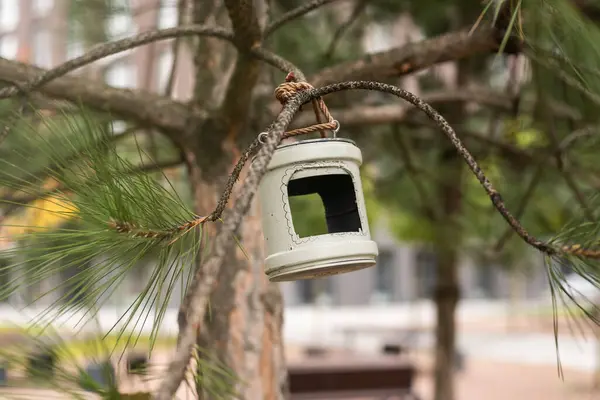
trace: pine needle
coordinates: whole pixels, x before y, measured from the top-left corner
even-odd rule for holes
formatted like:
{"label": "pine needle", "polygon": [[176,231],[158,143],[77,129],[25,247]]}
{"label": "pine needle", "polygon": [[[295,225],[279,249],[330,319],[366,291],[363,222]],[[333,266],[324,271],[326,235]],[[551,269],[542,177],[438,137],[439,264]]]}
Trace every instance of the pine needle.
{"label": "pine needle", "polygon": [[134,345],[143,327],[150,321],[154,340],[177,282],[182,280],[182,289],[187,288],[186,271],[195,267],[202,236],[198,218],[169,185],[162,185],[146,174],[138,172],[145,153],[140,149],[133,155],[119,153],[112,139],[113,135],[105,120],[82,109],[76,113],[50,117],[37,115],[35,120],[23,121],[6,142],[0,163],[0,185],[6,194],[0,201],[0,206],[20,206],[22,213],[3,221],[0,237],[14,246],[0,252],[0,258],[10,261],[0,272],[8,273],[10,282],[0,287],[0,301],[16,293],[37,292],[30,304],[48,305],[43,314],[54,314],[51,322],[61,318],[72,318],[83,313],[77,325],[85,323],[93,316],[92,308],[100,308],[111,297],[120,297],[117,291],[126,279],[140,280],[136,276],[147,269],[148,281],[130,306],[114,327],[127,343]]}

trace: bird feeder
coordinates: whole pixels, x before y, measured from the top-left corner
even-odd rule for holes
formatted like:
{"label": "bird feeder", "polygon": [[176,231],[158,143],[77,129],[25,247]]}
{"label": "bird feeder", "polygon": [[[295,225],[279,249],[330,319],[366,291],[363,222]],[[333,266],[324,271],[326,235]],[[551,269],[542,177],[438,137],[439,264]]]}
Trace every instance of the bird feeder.
{"label": "bird feeder", "polygon": [[[270,281],[288,281],[316,278],[353,271],[374,266],[378,252],[377,244],[371,240],[359,169],[362,162],[361,151],[352,140],[333,138],[305,140],[279,146],[275,151],[260,185],[259,194],[262,211],[263,232],[266,243],[267,257],[265,261],[265,271]],[[306,236],[299,235],[295,227],[304,215],[292,214],[291,198],[317,193],[323,203],[327,232]]]}

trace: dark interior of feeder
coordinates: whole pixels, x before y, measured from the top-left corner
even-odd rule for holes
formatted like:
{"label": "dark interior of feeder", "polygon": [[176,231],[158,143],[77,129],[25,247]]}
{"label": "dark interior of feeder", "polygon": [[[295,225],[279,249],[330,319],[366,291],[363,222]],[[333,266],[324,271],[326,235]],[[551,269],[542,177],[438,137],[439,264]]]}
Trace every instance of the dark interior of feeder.
{"label": "dark interior of feeder", "polygon": [[[321,175],[294,179],[293,175],[288,185],[288,194],[294,227],[297,234],[301,237],[306,237],[329,233],[352,232],[359,232],[362,228],[356,199],[355,190],[351,176],[345,172],[337,174]],[[319,221],[313,219],[319,216]]]}

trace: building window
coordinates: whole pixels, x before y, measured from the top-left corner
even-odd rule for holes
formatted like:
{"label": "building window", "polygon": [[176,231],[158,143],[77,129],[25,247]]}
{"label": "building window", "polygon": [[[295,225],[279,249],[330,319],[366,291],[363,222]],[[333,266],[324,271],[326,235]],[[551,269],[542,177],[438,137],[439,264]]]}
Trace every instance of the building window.
{"label": "building window", "polygon": [[62,294],[61,299],[62,303],[74,306],[84,304],[86,293],[93,289],[89,287],[89,283],[86,283],[83,277],[86,269],[90,268],[90,262],[85,262],[82,264],[76,264],[71,261],[71,265],[64,267],[60,272],[60,279],[63,283],[61,287]]}
{"label": "building window", "polygon": [[[10,263],[8,260],[4,259],[0,259],[0,288],[5,289],[9,287],[10,283],[10,271],[9,267]],[[0,297],[0,303],[9,301],[8,300],[8,296],[4,297]]]}
{"label": "building window", "polygon": [[0,31],[11,31],[15,30],[18,24],[19,18],[19,0],[0,0]]}
{"label": "building window", "polygon": [[158,28],[161,29],[171,28],[177,26],[178,20],[177,0],[161,0],[159,13],[158,20]]}
{"label": "building window", "polygon": [[112,15],[107,19],[106,26],[107,35],[109,40],[117,40],[134,35],[136,31],[135,24],[132,17],[131,10],[129,9],[127,0],[114,0],[114,7]]}
{"label": "building window", "polygon": [[160,55],[157,61],[158,62],[157,73],[158,82],[157,86],[159,93],[164,93],[170,76],[173,60],[173,53],[170,51],[166,51]]}
{"label": "building window", "polygon": [[299,287],[299,295],[301,303],[306,304],[324,304],[322,303],[331,304],[331,298],[332,284],[330,276],[325,278],[315,279],[298,280],[297,283]]}
{"label": "building window", "polygon": [[435,252],[428,250],[420,250],[416,256],[416,273],[418,281],[418,298],[430,298],[433,296],[437,278],[437,258]]}
{"label": "building window", "polygon": [[120,120],[116,120],[111,122],[111,127],[113,135],[116,136],[123,134],[127,129],[127,123],[124,121]]}
{"label": "building window", "polygon": [[77,21],[69,21],[68,28],[68,35],[66,49],[66,53],[67,59],[71,59],[76,58],[80,56],[84,53],[85,49],[85,45],[82,39],[83,35],[83,28],[81,24]]}
{"label": "building window", "polygon": [[85,50],[84,45],[81,41],[77,40],[76,40],[67,44],[67,59],[73,59],[83,55]]}
{"label": "building window", "polygon": [[379,253],[378,257],[377,257],[376,272],[375,293],[373,295],[373,301],[377,303],[388,303],[392,301],[393,293],[393,287],[394,255],[393,251],[382,249]]}
{"label": "building window", "polygon": [[494,298],[496,293],[495,292],[495,286],[496,280],[494,274],[493,265],[483,265],[477,267],[476,274],[477,278],[476,281],[477,285],[476,292],[476,297],[485,298]]}
{"label": "building window", "polygon": [[394,47],[394,38],[391,27],[386,24],[374,24],[368,26],[363,40],[365,51],[368,53],[374,53],[384,51]]}
{"label": "building window", "polygon": [[[137,75],[135,66],[125,61],[118,61],[108,67],[105,73],[105,79],[108,84],[114,87],[123,88],[133,88],[137,86]],[[117,120],[112,122],[112,130],[114,135],[118,135],[123,133],[127,128],[127,124],[123,121]]]}
{"label": "building window", "polygon": [[45,68],[51,68],[53,63],[52,62],[52,40],[50,32],[46,30],[41,30],[36,32],[34,36],[33,51],[33,60],[34,64],[40,67]]}
{"label": "building window", "polygon": [[54,0],[33,0],[32,6],[33,12],[33,16],[41,18],[47,16],[50,11],[54,6]]}
{"label": "building window", "polygon": [[15,59],[17,55],[18,49],[18,41],[16,35],[5,35],[0,38],[0,56],[7,59]]}
{"label": "building window", "polygon": [[137,86],[137,76],[135,67],[129,63],[125,61],[120,61],[114,63],[107,68],[105,75],[105,79],[108,84],[114,87],[123,88],[133,88]]}

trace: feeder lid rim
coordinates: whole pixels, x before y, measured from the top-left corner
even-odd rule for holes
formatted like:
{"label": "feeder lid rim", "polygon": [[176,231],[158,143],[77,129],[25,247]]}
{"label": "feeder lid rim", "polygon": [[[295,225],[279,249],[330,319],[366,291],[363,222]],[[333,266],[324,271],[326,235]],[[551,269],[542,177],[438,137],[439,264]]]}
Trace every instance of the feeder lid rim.
{"label": "feeder lid rim", "polygon": [[[309,139],[287,144],[281,145],[274,150],[278,151],[282,149],[289,148],[300,145],[304,144],[321,143],[333,142],[346,143],[350,144],[358,148],[356,142],[350,139],[342,138],[319,138],[315,139]],[[252,158],[252,162],[257,158],[255,154]]]}
{"label": "feeder lid rim", "polygon": [[300,145],[305,144],[317,143],[332,142],[343,142],[348,143],[356,147],[357,147],[356,142],[350,139],[344,138],[319,138],[315,139],[311,139],[303,140],[297,142],[289,143],[277,147],[277,150]]}

